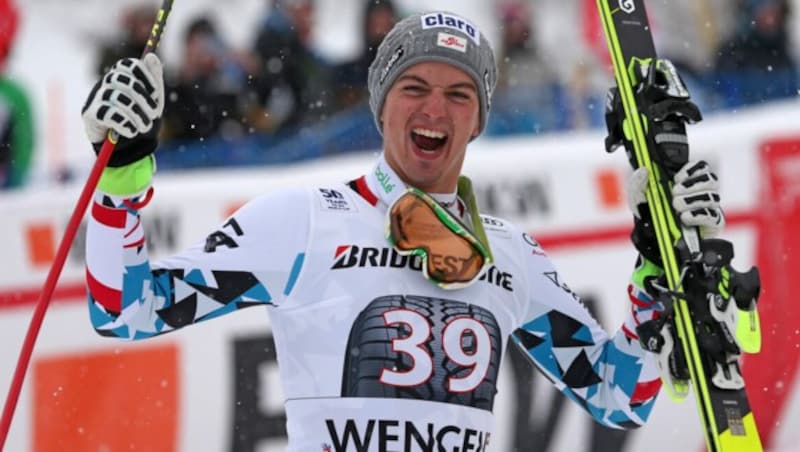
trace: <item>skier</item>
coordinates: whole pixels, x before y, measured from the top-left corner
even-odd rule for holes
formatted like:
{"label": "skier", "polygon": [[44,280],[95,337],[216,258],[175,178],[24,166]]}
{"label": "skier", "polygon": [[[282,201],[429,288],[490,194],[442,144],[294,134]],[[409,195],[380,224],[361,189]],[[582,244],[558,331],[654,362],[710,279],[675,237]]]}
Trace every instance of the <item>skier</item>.
{"label": "skier", "polygon": [[[316,187],[284,189],[257,197],[236,212],[201,242],[182,253],[151,264],[139,215],[151,198],[158,128],[164,101],[161,63],[156,55],[119,61],[89,94],[83,115],[89,138],[97,149],[110,128],[122,136],[96,192],[87,232],[87,279],[91,322],[100,334],[138,341],[247,307],[269,305],[284,395],[290,451],[347,450],[486,450],[493,428],[493,406],[502,354],[510,340],[564,393],[605,426],[627,429],[645,424],[661,386],[652,354],[644,352],[636,337],[636,324],[658,315],[660,306],[646,286],[662,272],[655,263],[639,256],[629,289],[630,313],[616,335],[609,336],[565,284],[537,240],[505,220],[479,214],[468,178],[460,174],[467,147],[484,129],[497,76],[493,52],[486,38],[471,21],[447,12],[417,13],[399,22],[383,41],[369,70],[370,107],[384,139],[383,152],[368,173],[344,183]],[[723,225],[714,176],[706,165],[690,163],[677,177],[672,199],[687,223],[713,235]],[[635,171],[630,198],[635,213],[642,206],[647,173]],[[649,225],[640,219],[635,225],[645,232]],[[636,240],[640,247],[653,246],[646,240]]]}

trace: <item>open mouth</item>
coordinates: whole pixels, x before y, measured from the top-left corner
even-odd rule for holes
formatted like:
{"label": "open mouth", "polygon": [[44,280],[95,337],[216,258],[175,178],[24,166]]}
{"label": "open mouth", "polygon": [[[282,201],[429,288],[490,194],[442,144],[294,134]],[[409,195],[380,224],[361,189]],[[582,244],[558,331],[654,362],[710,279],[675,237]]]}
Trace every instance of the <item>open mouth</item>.
{"label": "open mouth", "polygon": [[424,151],[432,152],[440,149],[447,143],[448,137],[445,133],[428,129],[420,128],[414,128],[411,132],[411,139],[417,147]]}

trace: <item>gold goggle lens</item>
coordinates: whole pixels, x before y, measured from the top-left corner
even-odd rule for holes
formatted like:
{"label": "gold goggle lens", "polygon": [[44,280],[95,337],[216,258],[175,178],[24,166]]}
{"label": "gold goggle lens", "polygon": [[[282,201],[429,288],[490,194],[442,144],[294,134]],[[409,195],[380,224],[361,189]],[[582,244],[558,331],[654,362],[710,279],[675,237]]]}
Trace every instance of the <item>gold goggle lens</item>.
{"label": "gold goggle lens", "polygon": [[471,282],[480,275],[487,261],[487,254],[479,242],[469,233],[467,229],[442,207],[432,199],[427,199],[421,192],[409,191],[400,197],[390,208],[390,238],[397,249],[402,252],[418,255],[423,259],[427,277],[439,283],[447,284]]}

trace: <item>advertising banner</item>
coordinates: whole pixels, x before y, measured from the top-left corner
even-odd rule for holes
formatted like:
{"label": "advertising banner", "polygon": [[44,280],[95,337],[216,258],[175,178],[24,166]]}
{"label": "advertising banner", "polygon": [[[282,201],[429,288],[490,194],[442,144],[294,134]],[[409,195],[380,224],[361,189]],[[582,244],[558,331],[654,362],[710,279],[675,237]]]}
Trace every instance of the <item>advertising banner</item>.
{"label": "advertising banner", "polygon": [[[195,451],[282,451],[285,445],[285,415],[267,308],[252,307],[175,333],[133,343],[98,336],[89,323],[84,285],[83,234],[78,235],[44,322],[6,447],[8,451],[96,450]],[[767,451],[790,451],[800,444],[800,375],[800,312],[790,285],[800,273],[800,137],[789,135],[785,111],[761,116],[713,121],[692,138],[693,155],[709,160],[720,175],[728,225],[724,236],[737,246],[733,266],[740,270],[759,265],[763,290],[759,308],[764,335],[762,353],[745,358],[744,370],[752,405]],[[477,141],[468,155],[465,172],[473,177],[482,210],[519,225],[536,238],[560,270],[553,281],[576,292],[609,333],[619,328],[629,302],[625,291],[636,254],[628,238],[632,221],[624,199],[629,167],[622,151],[609,156],[602,151],[602,136],[595,133],[585,135]],[[496,426],[490,451],[701,451],[704,443],[693,399],[676,404],[662,394],[647,425],[633,432],[604,429],[562,395],[515,350],[508,350],[503,361],[495,404]],[[141,213],[152,258],[157,260],[203,239],[239,206],[260,193],[285,185],[306,185],[353,179],[370,168],[375,154],[367,154],[286,167],[157,175],[154,201]],[[5,396],[36,299],[80,187],[63,190],[21,192],[0,197],[0,233],[7,237],[0,275],[0,392]]]}

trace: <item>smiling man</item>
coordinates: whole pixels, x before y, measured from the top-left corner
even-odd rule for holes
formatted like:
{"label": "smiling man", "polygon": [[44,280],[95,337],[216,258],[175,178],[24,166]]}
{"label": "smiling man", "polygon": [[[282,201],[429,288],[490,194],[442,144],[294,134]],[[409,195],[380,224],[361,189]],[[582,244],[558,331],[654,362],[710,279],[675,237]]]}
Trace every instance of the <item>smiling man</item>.
{"label": "smiling man", "polygon": [[[648,417],[660,387],[654,357],[644,352],[635,335],[637,323],[657,316],[659,307],[645,286],[662,272],[655,264],[640,256],[627,294],[620,287],[621,302],[630,303],[629,316],[614,336],[609,336],[562,281],[549,258],[534,239],[505,220],[479,214],[469,178],[460,174],[468,145],[485,127],[497,74],[492,49],[477,27],[466,19],[443,11],[413,15],[398,23],[382,43],[369,72],[370,105],[384,140],[383,152],[369,173],[342,184],[275,191],[252,200],[195,246],[178,255],[150,264],[139,214],[150,198],[156,140],[164,93],[160,62],[156,56],[121,61],[96,85],[83,113],[90,141],[100,143],[110,127],[123,136],[100,182],[87,232],[87,277],[90,317],[99,334],[133,340],[149,338],[246,307],[269,306],[284,394],[290,451],[488,450],[493,429],[493,411],[501,359],[508,344],[513,343],[567,396],[607,427],[628,428],[642,425]],[[677,180],[676,208],[709,234],[722,226],[713,175],[702,165],[692,168],[692,184]],[[638,212],[646,174],[635,173],[631,206]],[[643,239],[636,245],[653,246]]]}
{"label": "smiling man", "polygon": [[461,70],[446,63],[431,61],[417,64],[404,71],[386,95],[385,107],[377,116],[384,131],[384,150],[386,162],[405,183],[431,193],[443,193],[454,192],[464,159],[468,142],[479,135],[481,127],[478,89],[471,77]]}

